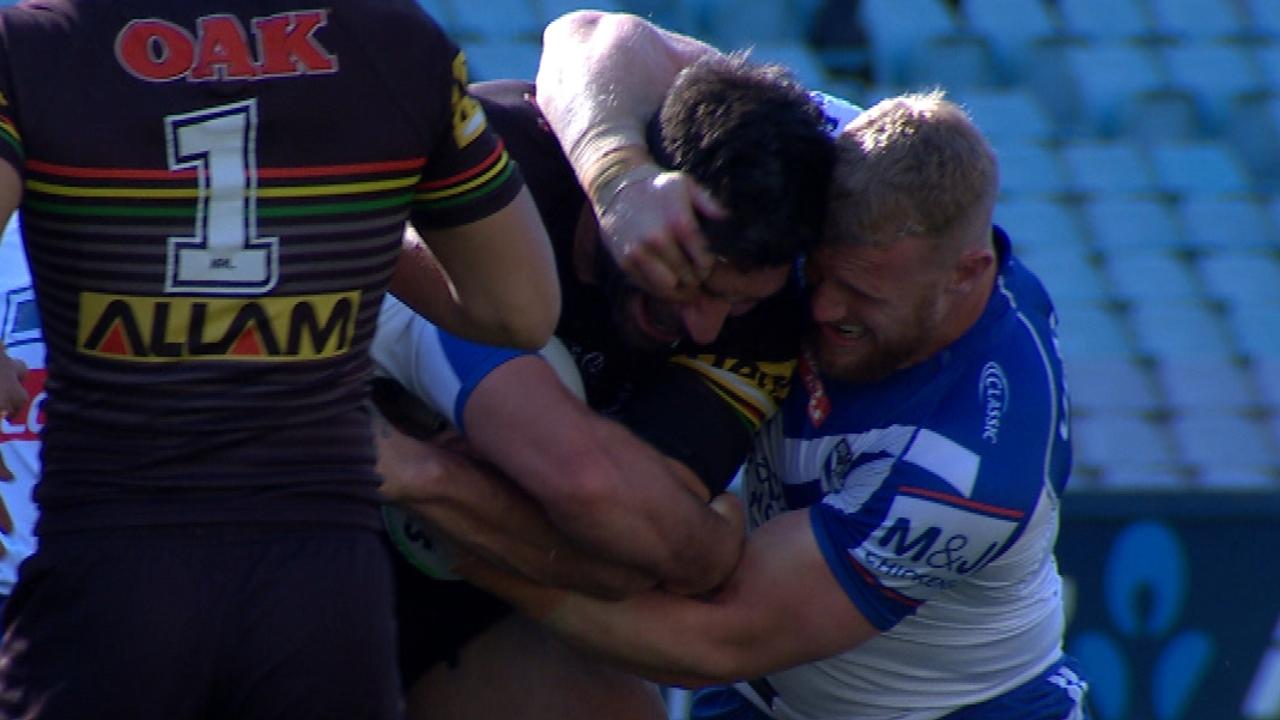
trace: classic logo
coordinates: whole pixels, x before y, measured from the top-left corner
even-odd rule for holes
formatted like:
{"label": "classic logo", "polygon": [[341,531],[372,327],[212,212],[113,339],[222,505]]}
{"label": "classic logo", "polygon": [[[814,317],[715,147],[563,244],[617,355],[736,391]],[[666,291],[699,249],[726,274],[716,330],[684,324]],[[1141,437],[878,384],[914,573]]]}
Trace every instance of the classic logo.
{"label": "classic logo", "polygon": [[984,412],[983,439],[994,444],[998,442],[1001,419],[1009,404],[1009,385],[1002,367],[993,361],[986,364],[981,371],[979,386],[979,396]]}
{"label": "classic logo", "polygon": [[324,48],[313,35],[328,23],[327,10],[312,9],[252,18],[250,34],[236,16],[223,14],[208,15],[197,18],[195,33],[167,20],[152,18],[132,20],[116,35],[115,54],[120,65],[131,74],[145,81],[164,82],[180,79],[196,82],[227,80],[256,80],[282,77],[334,73],[338,68],[338,57]]}
{"label": "classic logo", "polygon": [[350,351],[360,296],[359,290],[319,295],[242,298],[117,296],[94,293],[81,294],[77,347],[83,354],[135,362],[170,362],[182,360],[277,361],[319,360],[338,356]]}

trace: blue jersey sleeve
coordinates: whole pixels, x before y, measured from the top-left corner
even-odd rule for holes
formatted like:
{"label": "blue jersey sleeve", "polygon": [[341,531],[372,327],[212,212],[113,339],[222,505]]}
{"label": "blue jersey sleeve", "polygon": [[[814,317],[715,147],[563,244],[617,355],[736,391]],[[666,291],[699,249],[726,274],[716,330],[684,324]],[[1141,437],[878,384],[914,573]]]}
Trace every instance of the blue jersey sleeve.
{"label": "blue jersey sleeve", "polygon": [[480,344],[461,339],[439,328],[388,293],[380,310],[378,327],[371,349],[372,356],[380,371],[397,381],[415,395],[446,415],[454,426],[465,433],[464,412],[471,394],[484,378],[495,369],[510,360],[530,353],[521,350]]}

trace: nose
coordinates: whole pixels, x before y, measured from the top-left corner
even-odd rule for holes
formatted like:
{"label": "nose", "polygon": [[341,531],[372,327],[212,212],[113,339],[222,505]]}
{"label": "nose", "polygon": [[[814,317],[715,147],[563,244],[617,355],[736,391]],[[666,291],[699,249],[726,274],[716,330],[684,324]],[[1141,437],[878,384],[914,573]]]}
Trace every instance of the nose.
{"label": "nose", "polygon": [[680,314],[683,324],[691,339],[700,344],[706,344],[715,340],[722,328],[731,308],[731,303],[727,300],[707,298],[702,298],[685,304],[680,308]]}
{"label": "nose", "polygon": [[819,282],[813,289],[811,297],[811,311],[814,321],[821,323],[840,321],[846,313],[847,309],[837,293],[828,287],[827,283]]}

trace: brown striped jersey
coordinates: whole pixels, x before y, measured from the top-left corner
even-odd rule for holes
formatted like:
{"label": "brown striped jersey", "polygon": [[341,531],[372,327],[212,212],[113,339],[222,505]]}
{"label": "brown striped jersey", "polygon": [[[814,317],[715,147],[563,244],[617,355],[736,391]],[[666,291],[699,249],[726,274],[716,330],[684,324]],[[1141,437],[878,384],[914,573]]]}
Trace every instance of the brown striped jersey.
{"label": "brown striped jersey", "polygon": [[519,174],[466,88],[465,57],[413,0],[36,0],[0,11],[0,155],[20,172],[25,186],[20,215],[48,349],[49,372],[43,482],[37,492],[44,533],[99,527],[223,522],[376,524],[376,482],[364,400],[369,372],[368,347],[406,220],[425,230],[473,221],[507,205],[523,185]]}

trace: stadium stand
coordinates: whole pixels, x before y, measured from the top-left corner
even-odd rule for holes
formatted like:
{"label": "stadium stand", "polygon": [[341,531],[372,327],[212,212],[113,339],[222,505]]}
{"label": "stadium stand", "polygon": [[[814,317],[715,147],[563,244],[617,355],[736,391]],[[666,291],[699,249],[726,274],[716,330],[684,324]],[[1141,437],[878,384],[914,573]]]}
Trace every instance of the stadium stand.
{"label": "stadium stand", "polygon": [[1185,245],[1181,227],[1169,202],[1153,197],[1105,196],[1087,199],[1083,204],[1083,216],[1087,231],[1095,248],[1105,255],[1114,252],[1122,252],[1136,248],[1177,248]]}
{"label": "stadium stand", "polygon": [[1115,141],[1078,140],[1065,143],[1058,150],[1065,170],[1067,191],[1088,198],[1135,196],[1150,192],[1155,180],[1152,169],[1139,149],[1130,143]]}

